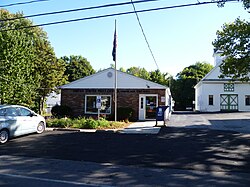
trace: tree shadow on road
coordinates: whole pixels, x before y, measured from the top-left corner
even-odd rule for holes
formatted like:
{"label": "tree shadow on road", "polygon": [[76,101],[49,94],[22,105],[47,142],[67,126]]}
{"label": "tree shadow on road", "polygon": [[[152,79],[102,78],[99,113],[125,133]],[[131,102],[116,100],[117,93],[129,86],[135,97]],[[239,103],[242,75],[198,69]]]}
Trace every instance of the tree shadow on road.
{"label": "tree shadow on road", "polygon": [[[230,185],[239,186],[250,183],[250,135],[233,132],[204,129],[195,129],[163,127],[158,135],[145,135],[110,133],[90,133],[68,132],[47,132],[41,135],[32,135],[25,137],[14,139],[6,144],[0,146],[0,155],[8,155],[40,158],[90,162],[100,164],[107,167],[102,167],[97,169],[93,169],[86,177],[94,176],[107,170],[109,165],[114,166],[127,166],[134,167],[136,171],[143,171],[145,180],[140,180],[142,185],[149,186],[155,184],[161,185],[160,181],[157,182],[157,176],[162,178],[169,185],[190,186],[210,184],[210,186]],[[129,169],[125,170],[124,169],[112,170],[114,174],[105,175],[106,179],[115,183],[121,176],[125,176],[124,184],[129,185],[137,184],[139,175]],[[78,175],[75,171],[70,174],[75,177]],[[146,170],[152,168],[156,169],[153,171]],[[81,175],[82,180],[85,177]]]}

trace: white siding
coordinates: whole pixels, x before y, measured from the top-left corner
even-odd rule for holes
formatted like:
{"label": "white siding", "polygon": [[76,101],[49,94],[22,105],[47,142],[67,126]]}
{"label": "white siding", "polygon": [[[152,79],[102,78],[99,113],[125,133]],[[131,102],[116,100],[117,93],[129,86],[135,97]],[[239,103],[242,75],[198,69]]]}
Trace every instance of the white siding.
{"label": "white siding", "polygon": [[[238,95],[238,110],[241,111],[250,111],[250,106],[246,106],[245,103],[245,97],[246,95],[250,95],[250,83],[235,83],[233,92],[224,92],[224,82],[203,82],[203,83],[196,87],[196,98],[195,109],[202,112],[213,112],[220,111],[220,95],[223,94],[234,94]],[[213,99],[214,105],[209,105],[208,101],[209,95],[213,95]]]}
{"label": "white siding", "polygon": [[[62,86],[59,88],[65,89],[63,88],[76,89],[86,89],[84,88],[91,89],[107,89],[114,88],[115,78],[114,79],[115,73],[114,69],[110,68],[105,70],[104,70],[93,75],[89,76],[83,78],[70,83]],[[117,72],[117,88],[130,89],[144,89],[148,88],[153,89],[166,89],[166,87],[156,83],[136,77],[132,75],[118,71]]]}
{"label": "white siding", "polygon": [[[205,83],[207,84],[202,84],[197,91],[197,107],[196,107],[198,111],[207,112],[213,112],[220,111],[220,94],[223,93],[223,84],[217,83],[219,84],[213,84]],[[213,105],[209,105],[209,95],[213,95]]]}
{"label": "white siding", "polygon": [[[198,83],[195,87],[195,109],[202,112],[209,112],[220,111],[220,100],[221,94],[234,94],[238,95],[238,110],[241,111],[250,111],[250,106],[246,106],[245,103],[245,97],[246,95],[250,95],[250,83],[234,82],[234,91],[232,92],[225,92],[224,89],[224,83],[229,83],[227,80],[231,78],[225,77],[225,79],[220,79],[219,76],[221,74],[219,65],[222,63],[224,57],[221,57],[221,53],[220,51],[216,51],[214,55],[215,67]],[[209,95],[213,95],[213,105],[209,105]]]}
{"label": "white siding", "polygon": [[246,83],[242,84],[236,84],[235,87],[235,92],[239,93],[238,94],[238,101],[239,111],[250,111],[250,106],[246,106],[245,103],[245,97],[246,95],[250,95],[250,83]]}

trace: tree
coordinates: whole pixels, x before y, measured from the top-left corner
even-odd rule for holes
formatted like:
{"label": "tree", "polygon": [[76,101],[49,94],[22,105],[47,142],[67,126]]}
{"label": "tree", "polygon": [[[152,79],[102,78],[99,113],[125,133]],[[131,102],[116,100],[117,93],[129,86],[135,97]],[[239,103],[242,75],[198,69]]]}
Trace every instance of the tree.
{"label": "tree", "polygon": [[[239,0],[243,3],[243,7],[246,9],[249,9],[250,7],[250,0]],[[221,7],[225,6],[223,5],[229,0],[214,0],[212,1],[218,2],[218,6]]]}
{"label": "tree", "polygon": [[171,92],[173,97],[175,101],[175,110],[186,110],[187,107],[193,107],[193,102],[195,98],[195,94],[194,87],[213,67],[212,65],[205,62],[197,62],[196,64],[188,66],[189,67],[184,68],[181,72],[177,74],[177,79],[171,81]]}
{"label": "tree", "polygon": [[135,67],[131,67],[129,68],[125,71],[129,74],[142,78],[148,80],[150,79],[150,75],[145,68]]}
{"label": "tree", "polygon": [[[22,29],[17,29],[20,27],[32,26],[32,22],[24,18],[13,20],[1,21],[0,26],[0,67],[1,65],[0,74],[0,96],[2,104],[19,104],[28,106],[36,110],[41,112],[41,108],[43,108],[44,100],[45,96],[49,94],[51,90],[63,83],[62,73],[64,70],[63,65],[58,63],[53,50],[48,40],[47,35],[41,28],[37,27]],[[0,11],[0,19],[2,20],[20,17],[24,15],[20,13],[12,14],[2,8]]]}
{"label": "tree", "polygon": [[249,80],[250,66],[250,52],[249,54],[250,48],[250,23],[244,20],[237,19],[232,23],[224,24],[221,31],[217,31],[217,39],[213,43],[214,47],[222,52],[222,54],[225,58],[220,66],[222,74],[221,77],[230,77],[233,79],[239,79],[247,81]]}
{"label": "tree", "polygon": [[71,82],[78,79],[83,78],[83,77],[91,75],[95,73],[95,71],[92,67],[89,61],[87,61],[87,59],[81,56],[76,56],[72,55],[69,57],[65,56],[60,58],[66,63],[66,68],[65,75],[69,76],[68,77],[68,81]]}
{"label": "tree", "polygon": [[168,78],[168,73],[161,73],[160,70],[156,69],[158,70],[152,71],[150,73],[150,80],[159,84],[163,85],[168,86],[169,76]]}
{"label": "tree", "polygon": [[183,69],[182,72],[178,73],[177,75],[177,79],[195,79],[197,82],[201,80],[213,67],[212,65],[206,62],[197,62],[193,65],[191,65]]}
{"label": "tree", "polygon": [[[6,22],[2,21],[1,23],[0,31],[0,63],[1,67],[0,71],[1,77],[0,93],[1,103],[17,104],[21,104],[30,106],[34,105],[34,98],[37,96],[35,91],[37,82],[31,68],[34,67],[33,61],[35,60],[34,56],[35,50],[32,42],[33,38],[32,34],[24,31],[17,30],[5,31],[1,31],[3,30],[16,27],[22,23],[24,25],[31,25],[31,21],[25,20],[20,21],[18,20],[14,20]],[[0,18],[5,19],[17,17],[22,16],[21,14],[11,14],[7,11],[2,9],[0,11]]]}
{"label": "tree", "polygon": [[174,77],[171,76],[167,73],[161,73],[159,69],[156,69],[158,70],[148,72],[145,68],[135,67],[131,67],[126,70],[126,73],[142,78],[148,80],[162,85],[169,86],[170,84],[170,79]]}

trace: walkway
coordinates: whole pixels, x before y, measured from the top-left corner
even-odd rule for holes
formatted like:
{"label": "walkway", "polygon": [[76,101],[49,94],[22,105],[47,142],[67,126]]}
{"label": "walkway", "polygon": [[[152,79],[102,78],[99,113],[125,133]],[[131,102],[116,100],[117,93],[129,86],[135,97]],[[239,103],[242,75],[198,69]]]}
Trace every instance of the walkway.
{"label": "walkway", "polygon": [[126,128],[122,130],[118,131],[121,133],[130,134],[158,134],[161,128],[160,125],[163,125],[163,122],[158,122],[158,126],[156,128],[155,124],[156,126],[156,121],[141,121],[133,123]]}

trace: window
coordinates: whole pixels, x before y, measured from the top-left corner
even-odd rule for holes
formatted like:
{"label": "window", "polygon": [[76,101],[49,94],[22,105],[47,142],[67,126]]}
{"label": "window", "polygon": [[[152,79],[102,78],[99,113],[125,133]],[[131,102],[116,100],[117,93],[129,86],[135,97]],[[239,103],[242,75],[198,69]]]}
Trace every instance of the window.
{"label": "window", "polygon": [[[97,96],[95,95],[86,95],[85,98],[85,113],[97,114],[98,112],[98,107],[97,109],[96,104]],[[101,98],[101,106],[100,113],[105,114],[111,114],[111,96],[109,95],[102,95]]]}
{"label": "window", "polygon": [[246,95],[245,98],[245,105],[248,105],[249,107],[250,103],[250,95]]}
{"label": "window", "polygon": [[0,116],[5,116],[6,112],[6,109],[1,109],[0,112]]}
{"label": "window", "polygon": [[229,92],[235,91],[234,90],[234,84],[232,83],[225,83],[224,86],[224,91]]}
{"label": "window", "polygon": [[209,105],[213,105],[213,95],[209,95]]}
{"label": "window", "polygon": [[144,107],[143,104],[144,106],[144,100],[143,102],[144,98],[142,96],[141,98],[141,109],[145,108]]}
{"label": "window", "polygon": [[31,114],[32,113],[28,110],[23,108],[18,108],[19,114],[21,116],[30,116]]}
{"label": "window", "polygon": [[6,111],[6,116],[17,116],[17,112],[16,108],[7,108]]}

